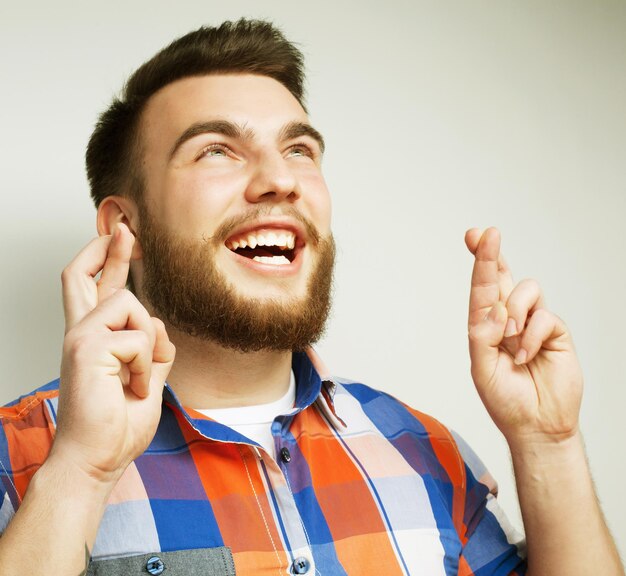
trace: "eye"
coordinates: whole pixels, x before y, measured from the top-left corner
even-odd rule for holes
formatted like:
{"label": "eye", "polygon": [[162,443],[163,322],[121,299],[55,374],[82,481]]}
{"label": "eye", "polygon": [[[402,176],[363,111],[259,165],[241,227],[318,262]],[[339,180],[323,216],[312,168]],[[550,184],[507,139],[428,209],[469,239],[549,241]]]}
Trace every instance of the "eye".
{"label": "eye", "polygon": [[213,143],[203,148],[200,152],[197,158],[198,159],[205,157],[219,157],[228,156],[229,150],[225,145],[217,143]]}
{"label": "eye", "polygon": [[313,158],[315,155],[312,149],[308,146],[302,143],[298,143],[288,148],[287,153],[287,157],[308,157]]}

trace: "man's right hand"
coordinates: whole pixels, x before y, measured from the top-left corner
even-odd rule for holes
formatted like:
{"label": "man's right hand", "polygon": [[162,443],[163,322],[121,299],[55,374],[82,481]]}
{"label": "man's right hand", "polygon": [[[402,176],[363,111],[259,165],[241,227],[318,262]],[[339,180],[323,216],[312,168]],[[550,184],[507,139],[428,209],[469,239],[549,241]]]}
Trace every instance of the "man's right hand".
{"label": "man's right hand", "polygon": [[[144,452],[154,436],[160,417],[163,385],[174,360],[175,350],[161,321],[152,317],[132,293],[125,289],[134,238],[126,226],[119,223],[112,236],[100,236],[82,250],[63,272],[63,293],[66,327],[62,363],[57,435],[48,461],[48,465],[61,464],[67,471],[76,470],[112,488],[130,463]],[[94,280],[101,271],[100,280]]]}
{"label": "man's right hand", "polygon": [[57,433],[49,456],[33,477],[15,515],[0,538],[0,572],[5,576],[51,576],[86,573],[91,550],[112,489],[131,462],[144,452],[154,436],[160,418],[163,386],[174,359],[175,350],[161,321],[152,317],[140,303],[125,287],[134,240],[126,225],[118,225],[113,234],[95,239],[73,260],[63,273],[63,291],[66,325],[61,374]]}

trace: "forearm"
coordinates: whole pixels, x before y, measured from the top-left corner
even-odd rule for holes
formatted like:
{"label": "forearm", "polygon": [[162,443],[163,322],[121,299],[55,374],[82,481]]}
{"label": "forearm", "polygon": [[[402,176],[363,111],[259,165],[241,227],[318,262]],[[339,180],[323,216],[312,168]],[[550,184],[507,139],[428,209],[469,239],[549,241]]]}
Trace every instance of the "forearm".
{"label": "forearm", "polygon": [[0,540],[0,563],[2,576],[78,576],[86,573],[89,557],[110,491],[94,480],[84,476],[82,472],[72,473],[64,466],[58,466],[51,462],[45,464],[33,478],[18,510]]}
{"label": "forearm", "polygon": [[584,450],[582,439],[579,434],[563,443],[543,444],[512,448],[512,456],[521,509],[527,538],[529,576],[552,576],[556,574],[566,574],[570,576],[586,576],[598,574],[605,576],[623,576],[624,572],[617,550],[607,527],[597,499]]}

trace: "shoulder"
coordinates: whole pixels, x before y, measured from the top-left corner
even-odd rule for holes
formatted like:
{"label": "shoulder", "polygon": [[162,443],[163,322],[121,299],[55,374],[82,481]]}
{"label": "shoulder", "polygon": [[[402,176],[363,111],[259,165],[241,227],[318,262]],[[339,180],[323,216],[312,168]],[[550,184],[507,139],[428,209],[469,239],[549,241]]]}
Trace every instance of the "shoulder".
{"label": "shoulder", "polygon": [[41,387],[21,396],[1,407],[0,408],[0,422],[4,425],[9,422],[22,421],[27,421],[42,410],[51,411],[56,415],[56,409],[59,391],[59,379],[55,379]]}
{"label": "shoulder", "polygon": [[57,414],[59,381],[55,380],[29,393],[22,396],[0,408],[0,471],[6,473],[20,471],[28,475],[29,471],[41,464],[46,458],[53,440]]}
{"label": "shoulder", "polygon": [[29,393],[22,396],[0,408],[0,534],[1,534],[23,498],[31,478],[47,458],[53,439],[56,426],[56,416],[59,381],[55,380]]}
{"label": "shoulder", "polygon": [[[443,467],[454,484],[468,486],[477,481],[490,492],[497,493],[497,484],[479,457],[458,432],[447,426],[435,417],[412,407],[389,394],[360,383],[343,379],[337,379],[337,391],[335,397],[335,404],[340,415],[345,411],[349,414],[355,411],[355,403],[368,417],[380,432],[387,438],[392,439],[397,448],[406,456],[416,458],[410,454],[415,451],[416,444],[422,453],[429,454],[436,463]],[[346,401],[345,396],[353,400]],[[347,410],[342,410],[346,404]]]}
{"label": "shoulder", "polygon": [[455,445],[455,439],[449,429],[434,417],[416,409],[387,393],[358,382],[352,381],[342,378],[332,379],[336,386],[335,394],[333,399],[338,411],[342,408],[349,413],[357,408],[369,416],[377,427],[390,433],[408,432],[450,443]]}
{"label": "shoulder", "polygon": [[464,484],[465,466],[462,449],[457,442],[458,436],[436,418],[410,406],[389,394],[361,383],[341,378],[333,379],[336,386],[333,400],[337,414],[345,421],[348,428],[368,426],[380,434],[415,467],[444,468],[451,481],[455,484]]}
{"label": "shoulder", "polygon": [[[56,418],[58,402],[59,380],[57,379],[29,393],[22,396],[0,408],[0,460],[5,466],[9,463],[26,458],[26,454],[35,455],[35,461],[46,455],[52,442],[56,425]],[[23,456],[18,457],[18,453]]]}

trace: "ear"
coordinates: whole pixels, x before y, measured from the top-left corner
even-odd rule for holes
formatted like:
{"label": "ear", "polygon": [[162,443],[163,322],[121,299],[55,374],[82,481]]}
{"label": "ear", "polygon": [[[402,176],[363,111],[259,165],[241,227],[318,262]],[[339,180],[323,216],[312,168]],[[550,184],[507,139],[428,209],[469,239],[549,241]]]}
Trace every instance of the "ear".
{"label": "ear", "polygon": [[137,206],[135,202],[129,198],[120,196],[112,195],[104,198],[98,207],[97,216],[97,229],[99,235],[110,235],[114,230],[116,224],[121,223],[125,224],[129,229],[136,239],[133,249],[132,259],[137,259],[142,258],[142,250],[140,244],[137,239],[137,233],[139,222],[139,216]]}

